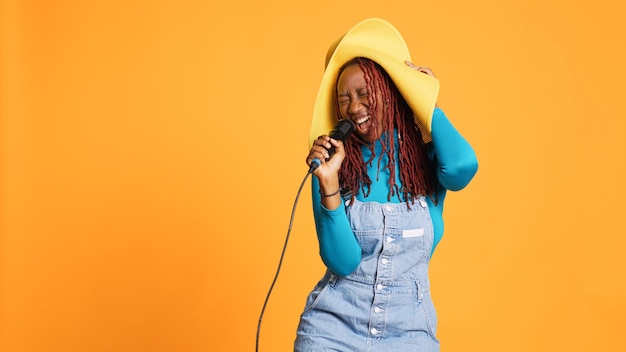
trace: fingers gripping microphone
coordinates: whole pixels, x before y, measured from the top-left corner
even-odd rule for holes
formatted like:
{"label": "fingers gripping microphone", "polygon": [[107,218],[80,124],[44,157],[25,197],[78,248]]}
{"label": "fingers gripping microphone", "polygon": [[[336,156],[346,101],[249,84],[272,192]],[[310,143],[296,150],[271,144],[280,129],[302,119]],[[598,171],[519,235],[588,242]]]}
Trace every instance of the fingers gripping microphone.
{"label": "fingers gripping microphone", "polygon": [[[333,139],[342,141],[343,142],[354,132],[355,126],[354,122],[348,119],[341,119],[332,131],[329,132],[329,137],[333,138]],[[329,153],[329,159],[334,153],[336,147],[332,146],[328,149]]]}
{"label": "fingers gripping microphone", "polygon": [[[328,133],[329,137],[344,142],[355,129],[355,125],[351,120],[347,119],[341,119],[335,127],[335,128]],[[321,164],[320,160],[316,158],[311,161],[309,173],[318,168]],[[334,154],[335,149],[333,145],[328,149],[329,157],[327,160]]]}

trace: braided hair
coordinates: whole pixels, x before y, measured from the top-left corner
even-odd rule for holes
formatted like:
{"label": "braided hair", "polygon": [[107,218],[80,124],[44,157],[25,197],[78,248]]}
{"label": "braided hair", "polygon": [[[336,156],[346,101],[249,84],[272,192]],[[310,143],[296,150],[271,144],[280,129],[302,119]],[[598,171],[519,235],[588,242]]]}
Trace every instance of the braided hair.
{"label": "braided hair", "polygon": [[[383,68],[373,61],[358,57],[344,64],[340,70],[339,75],[348,66],[355,64],[359,65],[364,74],[367,87],[370,111],[377,111],[377,94],[381,95],[383,106],[382,128],[383,132],[378,138],[382,146],[381,154],[386,154],[388,160],[387,167],[390,174],[388,200],[397,195],[401,195],[409,207],[419,195],[429,196],[436,203],[436,195],[437,179],[435,169],[435,162],[428,156],[428,148],[424,141],[420,130],[412,111]],[[376,157],[374,142],[367,145],[373,154],[369,160],[364,160],[360,147],[365,144],[356,134],[352,134],[344,143],[346,155],[339,173],[340,187],[347,193],[351,194],[352,200],[361,190],[366,198],[370,191],[371,180],[367,173],[367,164],[372,165]],[[395,155],[394,130],[397,131],[399,143],[398,160]],[[396,163],[399,163],[401,185],[396,185]],[[371,122],[374,127],[378,124],[377,118],[372,113]],[[379,173],[382,155],[377,160]],[[340,115],[337,109],[338,119]]]}

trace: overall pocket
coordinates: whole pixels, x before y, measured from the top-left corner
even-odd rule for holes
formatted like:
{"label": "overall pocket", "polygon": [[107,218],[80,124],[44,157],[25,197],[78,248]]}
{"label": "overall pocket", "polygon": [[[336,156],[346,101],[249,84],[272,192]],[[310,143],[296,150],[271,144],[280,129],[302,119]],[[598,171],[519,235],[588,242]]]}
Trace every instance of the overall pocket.
{"label": "overall pocket", "polygon": [[436,335],[436,331],[437,317],[432,300],[429,294],[424,294],[421,286],[419,282],[417,282],[417,312],[420,320],[424,319],[423,320],[426,330],[433,340],[438,343],[440,342]]}
{"label": "overall pocket", "polygon": [[316,308],[319,303],[328,290],[336,283],[337,276],[333,274],[327,274],[315,287],[310,293],[307,298],[303,314],[308,312]]}

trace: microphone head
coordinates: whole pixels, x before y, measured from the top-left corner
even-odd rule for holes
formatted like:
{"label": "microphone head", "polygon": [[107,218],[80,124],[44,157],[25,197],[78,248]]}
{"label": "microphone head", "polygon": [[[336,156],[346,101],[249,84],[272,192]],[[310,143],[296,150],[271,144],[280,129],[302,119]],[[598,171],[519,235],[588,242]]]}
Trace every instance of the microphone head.
{"label": "microphone head", "polygon": [[348,119],[341,119],[332,131],[331,130],[328,136],[336,140],[345,141],[354,130],[355,126],[354,122]]}

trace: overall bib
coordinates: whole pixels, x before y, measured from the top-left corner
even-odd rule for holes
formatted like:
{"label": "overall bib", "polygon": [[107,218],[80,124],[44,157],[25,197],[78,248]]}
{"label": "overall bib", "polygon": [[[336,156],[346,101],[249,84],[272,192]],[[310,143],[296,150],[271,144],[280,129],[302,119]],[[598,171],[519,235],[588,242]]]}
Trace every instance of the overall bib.
{"label": "overall bib", "polygon": [[430,292],[428,269],[433,241],[433,228],[426,200],[421,196],[409,209],[406,203],[391,203],[361,202],[357,200],[345,207],[353,231],[362,249],[362,262],[352,274],[341,278],[328,270],[308,296],[304,311],[301,316],[294,348],[295,352],[321,351],[370,352],[439,351],[439,342],[436,336],[436,315]]}

